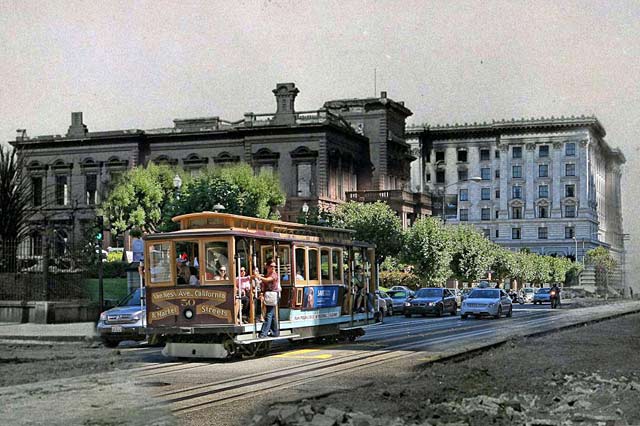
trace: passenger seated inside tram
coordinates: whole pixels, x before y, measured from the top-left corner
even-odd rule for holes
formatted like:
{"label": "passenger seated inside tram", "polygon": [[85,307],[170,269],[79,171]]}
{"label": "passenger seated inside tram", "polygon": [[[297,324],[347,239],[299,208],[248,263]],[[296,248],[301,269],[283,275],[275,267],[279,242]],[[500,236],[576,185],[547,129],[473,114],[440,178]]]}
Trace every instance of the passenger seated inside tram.
{"label": "passenger seated inside tram", "polygon": [[217,274],[214,278],[214,280],[228,280],[226,265],[225,267],[224,265],[219,268],[218,276]]}
{"label": "passenger seated inside tram", "polygon": [[193,269],[196,273],[192,275],[192,269],[188,266],[186,262],[178,262],[178,275],[177,284],[182,285],[199,285],[199,281],[197,277],[197,272],[194,267]]}
{"label": "passenger seated inside tram", "polygon": [[[190,285],[200,285],[199,279],[199,275],[198,270],[195,266],[189,266],[189,270],[191,275],[190,279],[193,284]],[[195,278],[195,283],[193,279],[193,278]]]}

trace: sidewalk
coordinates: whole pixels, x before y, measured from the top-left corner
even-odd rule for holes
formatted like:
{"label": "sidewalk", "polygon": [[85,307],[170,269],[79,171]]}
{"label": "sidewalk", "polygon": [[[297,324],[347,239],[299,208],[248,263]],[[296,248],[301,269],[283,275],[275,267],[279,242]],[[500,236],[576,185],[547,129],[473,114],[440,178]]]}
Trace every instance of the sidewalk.
{"label": "sidewalk", "polygon": [[0,341],[7,340],[26,340],[70,342],[79,341],[96,340],[98,337],[95,326],[93,322],[54,324],[16,323],[10,323],[0,322]]}

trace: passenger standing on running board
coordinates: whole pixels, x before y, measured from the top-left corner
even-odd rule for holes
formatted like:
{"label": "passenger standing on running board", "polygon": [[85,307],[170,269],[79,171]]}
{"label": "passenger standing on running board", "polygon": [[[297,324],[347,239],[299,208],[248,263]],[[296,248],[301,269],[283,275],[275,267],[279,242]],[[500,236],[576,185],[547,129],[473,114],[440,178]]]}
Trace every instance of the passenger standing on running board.
{"label": "passenger standing on running board", "polygon": [[[279,336],[279,327],[276,312],[279,293],[279,278],[276,269],[276,263],[272,261],[267,266],[267,274],[259,276],[261,283],[261,288],[265,297],[266,313],[265,319],[259,336],[262,338],[268,337],[270,331],[273,338]],[[269,298],[268,292],[275,293],[275,302],[271,303],[267,303]]]}

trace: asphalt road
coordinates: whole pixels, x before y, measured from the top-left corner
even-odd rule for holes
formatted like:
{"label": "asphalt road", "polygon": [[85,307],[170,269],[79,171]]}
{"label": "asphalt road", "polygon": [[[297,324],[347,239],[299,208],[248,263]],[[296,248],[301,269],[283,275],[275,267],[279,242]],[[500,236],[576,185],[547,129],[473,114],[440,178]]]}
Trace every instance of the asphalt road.
{"label": "asphalt road", "polygon": [[513,318],[461,320],[459,316],[432,318],[395,316],[368,328],[366,334],[353,343],[309,344],[282,343],[274,346],[267,357],[238,361],[193,360],[187,361],[164,358],[160,353],[161,349],[137,345],[122,345],[116,350],[98,349],[107,353],[115,353],[129,360],[123,370],[0,387],[0,417],[9,424],[41,424],[45,419],[48,424],[133,424],[238,425],[245,424],[256,414],[275,402],[296,401],[369,385],[384,387],[388,380],[425,363],[504,341],[514,337],[546,332],[561,327],[606,317],[624,310],[640,310],[638,302],[619,305],[607,305],[588,308],[551,310],[548,305],[515,305]]}

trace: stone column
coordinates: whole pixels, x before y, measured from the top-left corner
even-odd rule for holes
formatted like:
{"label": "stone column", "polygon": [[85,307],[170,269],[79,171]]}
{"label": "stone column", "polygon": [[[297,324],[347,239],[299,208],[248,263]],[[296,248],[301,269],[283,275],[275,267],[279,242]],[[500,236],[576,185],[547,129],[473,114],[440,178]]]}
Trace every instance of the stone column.
{"label": "stone column", "polygon": [[531,219],[535,218],[535,212],[534,203],[536,196],[534,189],[534,184],[537,174],[535,158],[535,153],[536,143],[527,143],[525,157],[523,167],[526,170],[523,170],[525,179],[525,206],[524,217],[527,219]]}
{"label": "stone column", "polygon": [[[589,208],[589,199],[588,182],[589,170],[588,165],[589,141],[585,139],[580,142],[577,147],[576,168],[575,166],[576,173],[579,178],[579,188],[577,188],[577,199],[578,203],[577,214],[581,217],[583,216],[582,212],[587,212]],[[605,194],[605,198],[614,195],[612,194]]]}
{"label": "stone column", "polygon": [[498,147],[500,151],[500,200],[499,219],[508,219],[508,202],[511,196],[509,188],[509,176],[508,163],[509,165],[508,156],[508,144],[499,144]]}
{"label": "stone column", "polygon": [[561,159],[563,144],[559,142],[554,142],[553,147],[553,154],[551,175],[552,177],[552,188],[550,188],[552,200],[550,211],[550,218],[561,218],[561,199],[564,195],[563,192],[563,188],[561,184],[561,178],[563,174]]}

